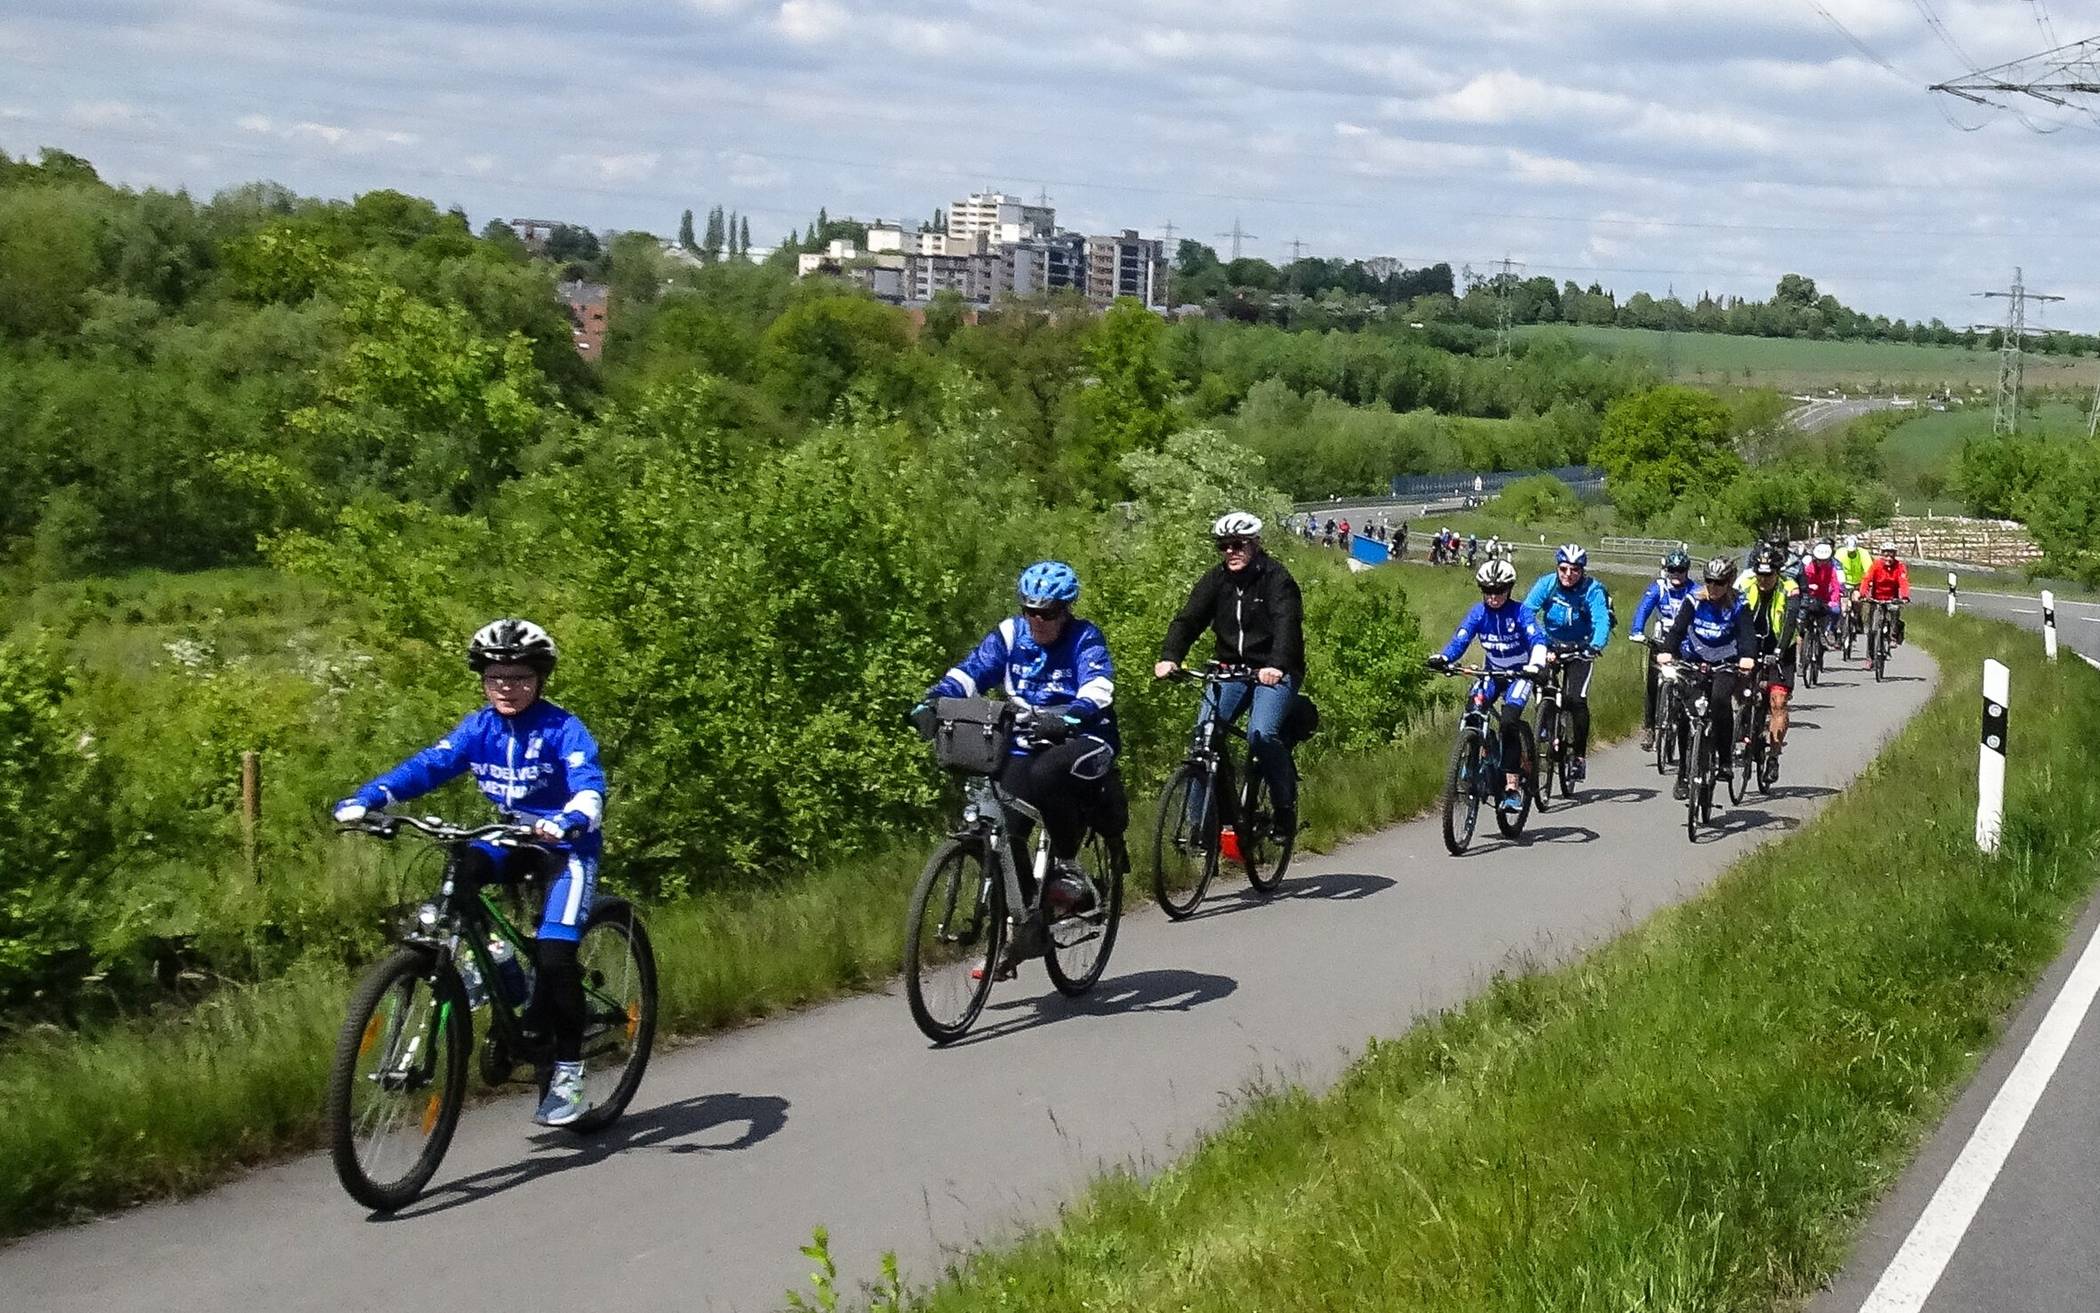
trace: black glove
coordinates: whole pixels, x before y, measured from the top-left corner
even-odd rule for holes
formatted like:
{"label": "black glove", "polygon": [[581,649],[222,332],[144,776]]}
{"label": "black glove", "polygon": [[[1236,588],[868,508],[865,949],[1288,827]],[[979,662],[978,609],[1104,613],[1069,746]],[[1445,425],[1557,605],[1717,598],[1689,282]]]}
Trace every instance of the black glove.
{"label": "black glove", "polygon": [[1076,726],[1077,722],[1066,716],[1038,716],[1031,725],[1032,736],[1041,742],[1054,744],[1066,741]]}
{"label": "black glove", "polygon": [[1447,669],[1450,663],[1448,659],[1441,653],[1429,654],[1425,661],[1426,666],[1433,671],[1441,671]]}
{"label": "black glove", "polygon": [[930,742],[934,738],[937,724],[937,716],[930,702],[923,700],[913,707],[907,718],[909,722],[920,736]]}

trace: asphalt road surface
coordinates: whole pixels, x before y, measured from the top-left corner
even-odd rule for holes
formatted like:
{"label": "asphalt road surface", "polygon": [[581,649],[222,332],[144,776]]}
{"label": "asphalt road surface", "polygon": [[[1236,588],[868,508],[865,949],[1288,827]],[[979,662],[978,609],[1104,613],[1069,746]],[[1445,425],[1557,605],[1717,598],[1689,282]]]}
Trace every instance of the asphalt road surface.
{"label": "asphalt road surface", "polygon": [[1464,859],[1445,854],[1434,820],[1406,823],[1297,864],[1274,902],[1253,901],[1226,879],[1194,921],[1172,925],[1150,912],[1133,916],[1094,997],[1063,1001],[1035,965],[996,990],[977,1035],[946,1052],[926,1046],[895,987],[659,1054],[629,1116],[593,1143],[533,1128],[522,1096],[470,1111],[429,1196],[389,1221],[370,1218],[341,1192],[324,1157],[302,1156],[198,1198],[28,1238],[0,1252],[6,1307],[48,1313],[126,1310],[449,1310],[526,1297],[532,1306],[765,1310],[807,1279],[797,1248],[825,1223],[848,1282],[872,1277],[881,1250],[897,1250],[909,1279],[925,1282],[957,1251],[1047,1222],[1103,1168],[1168,1161],[1228,1117],[1245,1090],[1291,1079],[1324,1088],[1375,1037],[1471,996],[1497,968],[1561,960],[1694,893],[1750,848],[1790,832],[1845,785],[1926,698],[1936,673],[1928,657],[1903,647],[1884,686],[1850,670],[1803,694],[1778,791],[1719,815],[1720,829],[1693,847],[1664,783],[1630,744],[1594,753],[1584,800],[1532,818],[1527,843],[1509,846],[1489,832]]}
{"label": "asphalt road surface", "polygon": [[[1811,1304],[1809,1313],[1969,1313],[2088,1313],[2100,1305],[2100,1009],[2063,1014],[2070,1036],[2057,1065],[2012,1078],[2017,1067],[2051,1051],[2035,1038],[2061,995],[2075,1009],[2081,995],[2065,988],[2100,927],[2100,899],[2089,904],[2063,955],[2055,962],[1924,1150],[1872,1216],[1851,1260],[1832,1287]],[[2100,660],[2100,604],[2058,603],[2059,643]],[[2039,599],[1963,593],[1958,608],[2041,630]],[[1944,606],[1944,590],[1913,589],[1922,604]],[[2013,745],[2018,744],[2018,687],[2013,688]],[[2028,1107],[2024,1122],[2016,1112],[1991,1112],[2003,1096],[2006,1108]],[[1966,1220],[1952,1203],[1965,1195],[1971,1200]],[[1977,1158],[1996,1163],[1995,1176],[1970,1157],[1973,1141]],[[1919,1226],[1944,1186],[1948,1198]],[[1982,1156],[1995,1143],[2003,1156]]]}
{"label": "asphalt road surface", "polygon": [[1893,399],[1867,397],[1844,400],[1817,400],[1809,402],[1788,412],[1787,419],[1798,429],[1805,432],[1817,432],[1875,411],[1892,407]]}
{"label": "asphalt road surface", "polygon": [[[2038,633],[2042,630],[2041,600],[2035,596],[1970,591],[1966,587],[1958,589],[1957,610],[1987,618],[2006,621]],[[2055,608],[2060,645],[2100,662],[2100,603],[2059,601]],[[1911,565],[1914,606],[1931,606],[1944,611],[1946,591],[1944,587],[1946,568]],[[1922,581],[1929,578],[1941,586],[1925,586]]]}

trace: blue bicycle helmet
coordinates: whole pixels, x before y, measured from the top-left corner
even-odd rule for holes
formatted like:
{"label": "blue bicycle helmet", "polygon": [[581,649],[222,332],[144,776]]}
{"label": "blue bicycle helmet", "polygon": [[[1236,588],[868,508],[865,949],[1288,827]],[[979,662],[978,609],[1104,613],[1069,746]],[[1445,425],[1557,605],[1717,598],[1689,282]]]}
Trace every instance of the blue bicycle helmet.
{"label": "blue bicycle helmet", "polygon": [[1023,606],[1042,606],[1054,603],[1071,603],[1079,597],[1081,581],[1069,565],[1058,561],[1043,561],[1027,567],[1020,576],[1017,589]]}
{"label": "blue bicycle helmet", "polygon": [[1587,560],[1586,550],[1580,545],[1572,542],[1560,546],[1556,553],[1556,564],[1570,564],[1586,568]]}

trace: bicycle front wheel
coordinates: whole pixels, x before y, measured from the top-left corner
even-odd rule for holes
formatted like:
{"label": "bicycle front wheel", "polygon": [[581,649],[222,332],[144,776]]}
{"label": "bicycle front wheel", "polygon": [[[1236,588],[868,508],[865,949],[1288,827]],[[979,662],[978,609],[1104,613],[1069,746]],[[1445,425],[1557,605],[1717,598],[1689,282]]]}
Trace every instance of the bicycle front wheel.
{"label": "bicycle front wheel", "polygon": [[1153,887],[1156,899],[1171,919],[1186,919],[1199,904],[1218,867],[1220,819],[1211,773],[1196,763],[1185,763],[1171,776],[1161,798],[1156,824],[1152,863]]}
{"label": "bicycle front wheel", "polygon": [[1688,740],[1684,758],[1680,768],[1687,785],[1686,804],[1686,827],[1688,840],[1697,842],[1701,814],[1702,794],[1707,784],[1704,769],[1708,755],[1708,729],[1704,724],[1694,723],[1688,727]]}
{"label": "bicycle front wheel", "polygon": [[331,1067],[325,1113],[335,1170],[345,1190],[360,1203],[382,1214],[395,1211],[416,1199],[437,1169],[450,1143],[463,1105],[471,1046],[471,1021],[464,987],[453,965],[427,947],[404,946],[369,971],[352,996]]}
{"label": "bicycle front wheel", "polygon": [[1442,830],[1447,849],[1453,856],[1462,855],[1468,847],[1477,827],[1477,815],[1480,804],[1479,779],[1481,756],[1481,741],[1477,732],[1469,726],[1461,730],[1448,766],[1442,811]]}
{"label": "bicycle front wheel", "polygon": [[1534,754],[1531,729],[1528,723],[1518,720],[1515,727],[1519,746],[1518,771],[1520,778],[1520,808],[1515,814],[1503,810],[1498,801],[1495,814],[1498,830],[1505,838],[1515,838],[1521,835],[1532,809],[1536,785],[1523,773],[1522,762],[1531,759]]}
{"label": "bicycle front wheel", "polygon": [[921,1032],[939,1045],[965,1036],[983,1008],[995,977],[1004,936],[1004,913],[995,874],[980,838],[951,838],[935,850],[915,889],[910,902],[905,945],[905,984],[910,1011]]}
{"label": "bicycle front wheel", "polygon": [[1044,965],[1055,988],[1070,997],[1085,993],[1099,981],[1114,947],[1119,923],[1123,889],[1123,865],[1110,857],[1107,844],[1097,835],[1091,835],[1078,856],[1078,863],[1090,886],[1089,909],[1063,918],[1048,926]]}
{"label": "bicycle front wheel", "polygon": [[567,1129],[587,1135],[607,1127],[621,1115],[634,1096],[650,1060],[657,1023],[658,989],[656,962],[646,929],[631,903],[618,897],[598,901],[585,923],[578,949],[578,962],[583,981],[586,1019],[581,1054],[593,1086],[611,1080],[610,1091]]}

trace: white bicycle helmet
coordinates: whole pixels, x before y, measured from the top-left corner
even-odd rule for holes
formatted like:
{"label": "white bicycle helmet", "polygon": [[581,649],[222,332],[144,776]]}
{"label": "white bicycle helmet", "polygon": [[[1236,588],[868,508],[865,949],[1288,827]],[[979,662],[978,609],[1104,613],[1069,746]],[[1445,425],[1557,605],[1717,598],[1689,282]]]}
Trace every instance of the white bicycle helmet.
{"label": "white bicycle helmet", "polygon": [[1513,565],[1496,557],[1483,563],[1476,572],[1476,581],[1482,593],[1512,590],[1517,580],[1517,574]]}
{"label": "white bicycle helmet", "polygon": [[1834,553],[1830,544],[1826,542],[1818,542],[1812,550],[1813,559],[1820,561],[1828,561],[1832,559]]}
{"label": "white bicycle helmet", "polygon": [[1212,538],[1244,537],[1255,538],[1261,535],[1263,524],[1261,519],[1245,511],[1232,510],[1222,515],[1212,524],[1211,532]]}

